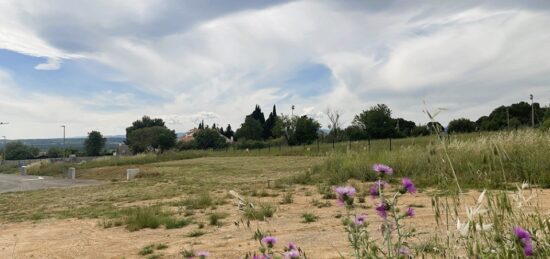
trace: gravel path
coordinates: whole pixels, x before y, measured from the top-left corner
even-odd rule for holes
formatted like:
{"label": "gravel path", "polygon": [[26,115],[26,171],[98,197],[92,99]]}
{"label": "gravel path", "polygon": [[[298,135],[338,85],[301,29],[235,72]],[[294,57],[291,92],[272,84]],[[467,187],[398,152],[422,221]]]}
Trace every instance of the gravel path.
{"label": "gravel path", "polygon": [[102,183],[100,181],[92,180],[86,180],[80,179],[72,180],[68,179],[58,178],[43,176],[36,176],[32,175],[24,176],[13,174],[0,174],[0,193],[7,192],[25,191],[49,188],[60,187],[66,187],[81,186],[98,184]]}

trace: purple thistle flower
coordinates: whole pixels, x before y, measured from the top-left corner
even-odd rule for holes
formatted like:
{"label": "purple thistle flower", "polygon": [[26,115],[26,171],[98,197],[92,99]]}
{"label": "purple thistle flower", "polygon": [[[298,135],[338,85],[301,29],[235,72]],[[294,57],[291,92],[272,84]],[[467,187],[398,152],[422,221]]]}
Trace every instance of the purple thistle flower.
{"label": "purple thistle flower", "polygon": [[351,186],[348,186],[344,187],[339,187],[335,188],[335,191],[337,195],[337,203],[340,205],[345,205],[343,204],[352,205],[353,203],[353,197],[355,196],[356,192],[355,188]]}
{"label": "purple thistle flower", "polygon": [[284,253],[284,258],[287,259],[295,259],[299,258],[300,254],[298,250],[290,250]]}
{"label": "purple thistle flower", "polygon": [[409,256],[410,254],[410,249],[406,247],[403,247],[399,248],[399,253],[403,255]]}
{"label": "purple thistle flower", "polygon": [[380,174],[391,175],[393,174],[393,169],[390,167],[386,165],[382,164],[374,164],[372,168],[374,171]]}
{"label": "purple thistle flower", "polygon": [[520,240],[525,239],[531,239],[530,233],[524,229],[519,226],[517,226],[513,228],[515,234]]}
{"label": "purple thistle flower", "polygon": [[297,250],[298,248],[294,243],[290,242],[289,241],[287,248],[289,250]]}
{"label": "purple thistle flower", "polygon": [[374,199],[380,196],[380,190],[381,190],[385,189],[388,185],[388,183],[384,181],[380,180],[378,180],[371,186],[370,191],[370,196]]}
{"label": "purple thistle flower", "polygon": [[363,226],[365,223],[366,219],[366,215],[356,215],[355,222],[354,222],[356,226]]}
{"label": "purple thistle flower", "polygon": [[528,242],[523,242],[524,254],[526,256],[532,256],[534,255],[533,246],[531,241],[530,239],[526,241]]}
{"label": "purple thistle flower", "polygon": [[202,259],[203,259],[209,256],[209,252],[205,251],[200,251],[196,253],[196,256]]}
{"label": "purple thistle flower", "polygon": [[404,189],[407,192],[411,193],[415,193],[416,192],[416,188],[414,184],[409,178],[405,177],[402,180],[402,182]]}
{"label": "purple thistle flower", "polygon": [[272,236],[267,236],[263,238],[262,237],[261,242],[265,244],[270,248],[271,248],[275,245],[277,241],[276,237]]}
{"label": "purple thistle flower", "polygon": [[411,207],[410,207],[407,209],[406,216],[410,217],[414,217],[415,216],[415,212],[413,208]]}
{"label": "purple thistle flower", "polygon": [[388,203],[382,202],[378,204],[375,209],[380,217],[384,219],[387,217],[387,210],[389,210],[389,205],[387,204]]}
{"label": "purple thistle flower", "polygon": [[522,228],[519,226],[514,226],[513,230],[517,238],[519,239],[524,250],[524,255],[527,256],[532,256],[534,255],[532,242],[530,233],[526,230]]}

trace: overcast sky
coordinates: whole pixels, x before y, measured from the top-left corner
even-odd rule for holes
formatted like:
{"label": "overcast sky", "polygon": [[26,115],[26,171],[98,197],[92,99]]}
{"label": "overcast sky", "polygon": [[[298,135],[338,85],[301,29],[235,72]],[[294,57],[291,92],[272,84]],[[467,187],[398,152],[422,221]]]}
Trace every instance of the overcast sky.
{"label": "overcast sky", "polygon": [[203,118],[207,124],[231,124],[235,130],[258,103],[267,115],[275,103],[279,112],[289,114],[291,105],[296,105],[295,113],[315,116],[326,127],[327,121],[321,113],[329,106],[344,111],[344,123],[349,124],[355,114],[378,103],[388,103],[395,116],[426,124],[423,101],[430,109],[447,108],[438,118],[445,125],[451,118],[464,117],[475,120],[499,105],[528,100],[529,94],[535,94],[535,100],[545,105],[550,104],[550,1],[289,1],[218,1],[100,0],[88,1],[66,0],[0,0],[0,120],[11,124],[0,126],[0,133],[9,139],[60,137],[65,123],[68,136],[83,136],[93,129],[108,135],[124,134],[124,129],[143,115],[163,118],[175,131],[185,131],[193,127]]}

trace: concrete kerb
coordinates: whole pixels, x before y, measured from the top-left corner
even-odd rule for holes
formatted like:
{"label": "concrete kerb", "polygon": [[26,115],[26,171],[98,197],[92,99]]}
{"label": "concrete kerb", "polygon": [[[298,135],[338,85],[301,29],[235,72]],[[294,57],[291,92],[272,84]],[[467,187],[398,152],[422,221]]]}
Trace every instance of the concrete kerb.
{"label": "concrete kerb", "polygon": [[27,166],[21,166],[20,169],[20,175],[25,176],[27,175]]}
{"label": "concrete kerb", "polygon": [[74,167],[70,167],[69,169],[68,167],[67,177],[72,180],[75,180],[76,178],[76,169]]}

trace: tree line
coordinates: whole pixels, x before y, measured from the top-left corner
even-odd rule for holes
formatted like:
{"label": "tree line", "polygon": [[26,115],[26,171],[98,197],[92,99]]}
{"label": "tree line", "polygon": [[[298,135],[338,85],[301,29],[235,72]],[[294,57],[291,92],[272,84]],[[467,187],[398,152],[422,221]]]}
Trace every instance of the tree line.
{"label": "tree line", "polygon": [[[402,118],[393,118],[391,109],[386,104],[378,104],[356,114],[349,126],[343,128],[341,120],[342,113],[337,110],[326,109],[325,114],[330,122],[328,126],[328,131],[321,130],[321,124],[315,119],[306,115],[297,116],[278,114],[275,104],[266,119],[259,105],[256,105],[251,113],[245,116],[244,121],[235,132],[229,124],[225,127],[214,124],[210,126],[201,121],[195,130],[191,141],[183,142],[178,142],[176,132],[168,128],[162,119],[145,116],[133,122],[126,130],[126,143],[134,154],[146,152],[163,152],[170,149],[184,150],[189,149],[214,149],[227,148],[230,144],[237,148],[262,148],[271,145],[299,145],[310,144],[316,141],[333,142],[354,140],[412,137],[429,135],[436,132],[463,133],[482,131],[510,130],[533,126],[546,130],[550,129],[550,107],[542,107],[537,102],[532,105],[525,102],[520,102],[507,106],[500,106],[493,110],[489,115],[481,117],[475,121],[465,118],[454,119],[445,127],[438,122],[430,122],[424,125]],[[6,160],[36,158],[39,153],[38,149],[24,144],[18,141],[7,143],[5,150]],[[105,146],[106,140],[99,131],[91,131],[84,143],[85,149],[84,154],[90,156],[96,156],[105,154]],[[52,147],[47,152],[47,157],[60,157],[74,154],[77,150]]]}

